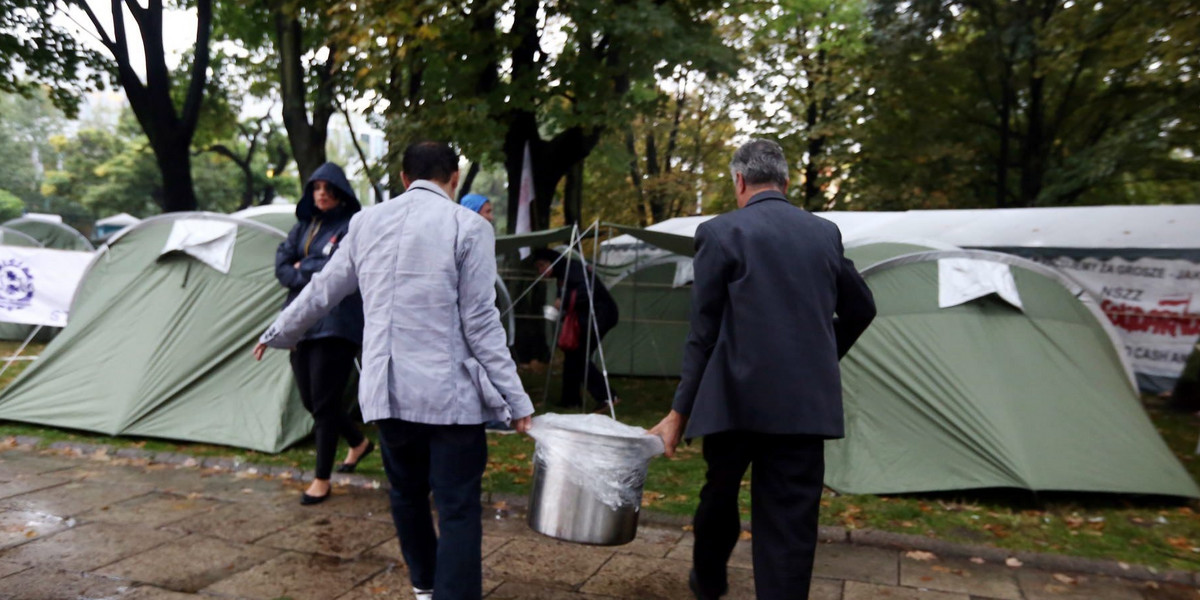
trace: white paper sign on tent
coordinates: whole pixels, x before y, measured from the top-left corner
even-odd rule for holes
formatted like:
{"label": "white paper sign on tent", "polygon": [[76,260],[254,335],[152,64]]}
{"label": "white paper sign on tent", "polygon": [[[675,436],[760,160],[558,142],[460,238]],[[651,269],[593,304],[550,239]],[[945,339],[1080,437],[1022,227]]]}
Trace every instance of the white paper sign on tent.
{"label": "white paper sign on tent", "polygon": [[199,219],[180,219],[174,221],[170,235],[160,255],[175,251],[183,252],[223,273],[228,273],[231,264],[237,233],[237,223]]}
{"label": "white paper sign on tent", "polygon": [[94,253],[10,246],[0,246],[0,321],[4,322],[61,327],[66,326],[72,299]]}
{"label": "white paper sign on tent", "polygon": [[939,308],[946,308],[959,305],[993,293],[1019,309],[1024,309],[1012,274],[1008,265],[1002,263],[964,258],[938,259]]}

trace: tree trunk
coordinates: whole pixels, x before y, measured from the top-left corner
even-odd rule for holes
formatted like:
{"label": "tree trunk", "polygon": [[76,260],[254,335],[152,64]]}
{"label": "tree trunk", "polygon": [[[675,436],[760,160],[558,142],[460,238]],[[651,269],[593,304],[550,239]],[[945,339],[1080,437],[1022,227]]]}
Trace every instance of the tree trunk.
{"label": "tree trunk", "polygon": [[1012,72],[1012,64],[1006,61],[1004,70],[1001,75],[1001,99],[999,119],[1000,135],[1000,147],[996,165],[997,172],[996,179],[996,208],[1003,208],[1007,207],[1008,181],[1008,171],[1011,148],[1011,136],[1012,88],[1011,82]]}
{"label": "tree trunk", "polygon": [[95,28],[101,44],[111,52],[115,61],[117,79],[124,90],[133,112],[149,141],[163,180],[163,196],[160,204],[164,212],[190,211],[196,209],[196,200],[191,177],[190,147],[196,126],[207,77],[209,61],[209,42],[212,25],[212,0],[196,1],[196,43],[182,108],[177,111],[172,94],[171,73],[166,61],[162,24],[164,8],[162,0],[150,0],[144,7],[139,3],[128,3],[129,14],[136,24],[143,48],[145,64],[145,84],[132,66],[126,29],[126,6],[117,0],[111,3],[112,31],[111,37],[87,2],[81,0],[74,3],[84,13]]}
{"label": "tree trunk", "polygon": [[580,160],[572,166],[566,175],[566,180],[564,188],[563,204],[566,225],[581,224],[582,220],[581,212],[584,183],[584,166],[585,160]]}
{"label": "tree trunk", "polygon": [[481,163],[478,161],[473,161],[470,166],[466,175],[461,181],[459,190],[458,199],[460,201],[467,195],[471,193],[471,189],[476,178],[481,169]]}
{"label": "tree trunk", "polygon": [[302,185],[307,182],[312,173],[327,160],[326,145],[328,121],[333,112],[331,82],[331,59],[315,69],[320,80],[311,122],[307,108],[308,91],[302,59],[305,52],[303,41],[304,33],[299,19],[294,15],[286,14],[283,7],[277,4],[273,7],[275,23],[275,44],[278,55],[280,79],[280,94],[282,102],[282,115],[293,157],[296,161]]}
{"label": "tree trunk", "polygon": [[178,144],[164,143],[152,144],[157,166],[162,174],[163,189],[162,208],[163,212],[176,212],[193,211],[197,209],[192,177],[188,144]]}
{"label": "tree trunk", "polygon": [[[1028,123],[1022,152],[1021,195],[1022,206],[1032,206],[1036,205],[1043,184],[1046,146],[1045,140],[1044,89],[1044,78],[1035,76],[1031,80],[1029,104],[1027,119]],[[1031,68],[1036,70],[1036,60],[1031,60]]]}

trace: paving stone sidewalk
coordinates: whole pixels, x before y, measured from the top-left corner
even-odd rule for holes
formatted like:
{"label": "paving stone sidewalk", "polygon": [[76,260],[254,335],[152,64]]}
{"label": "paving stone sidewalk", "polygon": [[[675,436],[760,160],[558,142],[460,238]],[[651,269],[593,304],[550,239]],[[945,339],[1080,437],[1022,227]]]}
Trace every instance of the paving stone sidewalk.
{"label": "paving stone sidewalk", "polygon": [[[299,484],[293,480],[151,463],[143,459],[89,460],[29,450],[0,450],[0,598],[27,600],[91,598],[170,600],[189,598],[236,598],[274,600],[363,600],[412,597],[382,490],[338,488],[330,501],[314,507],[298,506]],[[678,527],[643,526],[635,543],[611,549],[562,543],[531,532],[520,517],[491,507],[484,512],[484,555],[485,597],[493,599],[689,599],[686,583],[693,537]],[[1010,567],[998,563],[949,558],[917,560],[904,551],[831,542],[819,546],[813,600],[1200,600],[1200,590],[1186,585]],[[741,542],[731,562],[731,599],[754,598],[749,542]]]}

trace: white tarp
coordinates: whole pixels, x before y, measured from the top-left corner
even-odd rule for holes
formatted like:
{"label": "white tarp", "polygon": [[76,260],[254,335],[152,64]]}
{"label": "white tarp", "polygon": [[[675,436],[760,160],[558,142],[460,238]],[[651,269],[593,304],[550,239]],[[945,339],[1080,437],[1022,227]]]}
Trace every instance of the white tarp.
{"label": "white tarp", "polygon": [[200,219],[180,219],[173,222],[171,232],[161,254],[177,251],[183,252],[197,259],[222,273],[228,273],[232,259],[237,232],[237,224],[223,221]]}
{"label": "white tarp", "polygon": [[9,246],[0,246],[0,321],[4,322],[62,327],[67,324],[72,299],[87,267],[93,257],[93,253],[50,249]]}
{"label": "white tarp", "polygon": [[938,259],[939,308],[953,307],[994,293],[1007,302],[1019,309],[1024,309],[1009,265],[1003,263],[965,258]]}

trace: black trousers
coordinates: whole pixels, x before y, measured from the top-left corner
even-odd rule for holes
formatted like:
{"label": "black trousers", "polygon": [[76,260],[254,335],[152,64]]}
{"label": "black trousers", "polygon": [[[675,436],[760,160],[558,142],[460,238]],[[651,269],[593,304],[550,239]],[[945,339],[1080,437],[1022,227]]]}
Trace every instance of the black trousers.
{"label": "black trousers", "polygon": [[[401,548],[414,587],[434,590],[436,600],[478,600],[482,595],[482,567],[481,482],[487,461],[487,443],[483,425],[432,425],[393,419],[375,421],[379,428],[384,466],[390,485],[391,509]],[[438,526],[435,534],[429,499],[431,490],[437,510]]]}
{"label": "black trousers", "polygon": [[743,476],[752,463],[751,508],[753,564],[757,599],[761,600],[808,599],[817,540],[819,502],[823,487],[824,465],[824,440],[808,436],[774,435],[740,431],[730,431],[704,436],[703,455],[707,464],[706,482],[700,493],[700,500],[694,521],[695,542],[693,564],[700,587],[706,596],[716,597],[727,588],[727,563],[740,536],[738,494]]}
{"label": "black trousers", "polygon": [[345,438],[348,444],[353,447],[362,443],[364,438],[354,422],[349,418],[342,401],[347,384],[354,368],[354,360],[359,348],[355,343],[339,338],[323,338],[302,341],[291,354],[290,360],[303,404],[313,416],[317,458],[314,476],[319,479],[330,479],[340,437]]}
{"label": "black trousers", "polygon": [[[589,332],[590,347],[586,337],[577,349],[564,352],[562,388],[559,404],[565,407],[583,407],[581,386],[584,382],[584,374],[586,369],[586,386],[588,392],[597,403],[604,404],[609,401],[610,391],[606,386],[602,372],[595,365],[588,353],[589,348],[592,353],[596,352],[603,338],[611,327],[601,327],[599,338],[594,331]],[[582,316],[579,320],[581,327],[588,327],[590,323]],[[611,389],[611,396],[617,396],[616,391]]]}

